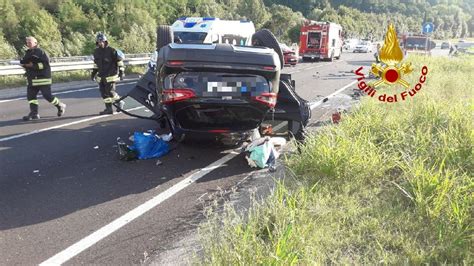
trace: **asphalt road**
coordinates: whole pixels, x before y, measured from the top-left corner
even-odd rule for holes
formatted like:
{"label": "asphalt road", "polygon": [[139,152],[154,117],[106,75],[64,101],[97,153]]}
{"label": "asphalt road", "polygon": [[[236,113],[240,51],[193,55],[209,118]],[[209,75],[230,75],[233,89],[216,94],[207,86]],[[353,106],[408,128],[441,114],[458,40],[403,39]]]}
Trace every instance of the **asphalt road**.
{"label": "asphalt road", "polygon": [[[98,91],[91,82],[63,84],[55,90],[68,107],[65,116],[60,118],[55,116],[55,108],[40,98],[41,121],[25,122],[20,120],[28,111],[24,89],[14,92],[0,90],[0,265],[30,265],[45,262],[64,262],[68,264],[104,264],[117,265],[141,263],[147,255],[160,253],[184,234],[187,227],[194,226],[199,220],[200,212],[199,196],[230,188],[252,172],[242,155],[232,154],[228,149],[207,144],[191,145],[174,145],[175,149],[160,159],[162,165],[157,165],[157,159],[128,162],[118,160],[116,137],[127,140],[134,132],[157,128],[156,122],[134,118],[121,114],[102,116],[95,115],[104,108]],[[343,54],[342,59],[331,62],[302,63],[294,67],[285,68],[285,72],[292,73],[296,83],[296,90],[302,97],[314,103],[350,84],[344,92],[350,93],[354,87],[355,76],[350,72],[361,66],[368,66],[373,60],[372,54],[349,54]],[[326,114],[327,104],[317,106],[313,111],[313,125]],[[118,86],[118,92],[123,95],[133,87],[133,81]]]}

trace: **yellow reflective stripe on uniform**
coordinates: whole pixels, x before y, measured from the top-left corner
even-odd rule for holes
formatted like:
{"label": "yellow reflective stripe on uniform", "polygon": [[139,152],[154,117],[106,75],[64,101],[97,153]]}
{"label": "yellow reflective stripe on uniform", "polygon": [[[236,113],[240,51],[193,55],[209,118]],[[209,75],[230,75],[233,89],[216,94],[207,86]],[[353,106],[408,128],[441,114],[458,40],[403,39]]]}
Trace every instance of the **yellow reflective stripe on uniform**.
{"label": "yellow reflective stripe on uniform", "polygon": [[38,69],[41,70],[45,67],[44,66],[43,63],[38,63]]}
{"label": "yellow reflective stripe on uniform", "polygon": [[93,69],[98,69],[97,63],[96,65],[94,62],[93,67]]}
{"label": "yellow reflective stripe on uniform", "polygon": [[28,101],[31,105],[32,104],[38,105],[39,103],[37,99]]}
{"label": "yellow reflective stripe on uniform", "polygon": [[51,78],[47,78],[45,79],[32,79],[32,86],[48,85],[52,84],[52,80]]}
{"label": "yellow reflective stripe on uniform", "polygon": [[109,97],[110,98],[105,98],[103,99],[104,103],[113,103],[114,101],[114,99]]}
{"label": "yellow reflective stripe on uniform", "polygon": [[116,94],[115,94],[112,99],[115,101],[119,100],[120,99],[120,95]]}
{"label": "yellow reflective stripe on uniform", "polygon": [[118,61],[117,65],[120,67],[120,66],[124,66],[124,62],[122,61]]}
{"label": "yellow reflective stripe on uniform", "polygon": [[56,97],[54,97],[53,101],[51,102],[54,106],[55,105],[59,104],[59,99]]}
{"label": "yellow reflective stripe on uniform", "polygon": [[113,82],[119,80],[119,79],[118,75],[116,75],[112,76],[106,77],[106,82]]}

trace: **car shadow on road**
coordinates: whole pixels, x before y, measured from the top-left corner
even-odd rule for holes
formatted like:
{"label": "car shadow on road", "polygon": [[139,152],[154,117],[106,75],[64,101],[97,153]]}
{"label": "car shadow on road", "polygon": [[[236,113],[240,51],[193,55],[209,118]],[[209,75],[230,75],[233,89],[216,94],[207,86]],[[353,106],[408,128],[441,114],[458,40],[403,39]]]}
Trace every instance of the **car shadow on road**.
{"label": "car shadow on road", "polygon": [[[118,120],[100,121],[79,129],[60,128],[36,135],[9,141],[2,143],[4,148],[0,154],[0,164],[2,168],[0,175],[0,231],[46,222],[71,215],[72,219],[82,219],[75,213],[81,211],[82,215],[90,213],[84,209],[93,208],[99,219],[108,220],[107,213],[113,212],[114,204],[103,204],[117,200],[127,212],[168,187],[167,182],[176,178],[181,178],[185,175],[206,166],[222,157],[222,148],[183,145],[179,145],[167,155],[158,159],[142,160],[127,162],[119,161],[115,138],[120,137],[129,142],[128,138],[135,131],[144,131],[157,128],[157,123],[138,119],[116,119]],[[122,199],[131,195],[141,195],[130,199]]]}

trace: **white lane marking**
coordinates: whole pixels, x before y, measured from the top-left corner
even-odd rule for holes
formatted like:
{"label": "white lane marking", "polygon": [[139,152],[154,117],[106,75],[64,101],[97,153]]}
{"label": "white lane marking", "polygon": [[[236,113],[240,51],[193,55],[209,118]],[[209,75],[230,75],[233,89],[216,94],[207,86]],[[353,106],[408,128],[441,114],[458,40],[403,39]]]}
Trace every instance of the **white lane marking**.
{"label": "white lane marking", "polygon": [[38,265],[59,265],[66,262],[80,253],[106,237],[142,215],[185,188],[201,178],[213,170],[223,166],[223,164],[240,154],[236,152],[232,152],[195,173],[176,184],[170,188],[137,207],[96,231],[50,258]]}
{"label": "white lane marking", "polygon": [[[320,100],[310,105],[310,109],[312,110],[323,103],[325,98],[329,99],[330,98],[343,91],[358,81],[356,80],[354,80],[354,81],[348,84],[336,91]],[[283,127],[285,123],[286,122],[282,122],[280,123],[274,127],[273,126],[273,131],[277,131]]]}
{"label": "white lane marking", "polygon": [[[29,132],[24,133],[11,136],[10,137],[0,138],[0,142],[6,141],[23,137],[39,133],[69,126],[86,122],[99,119],[110,116],[112,115],[100,115],[99,116],[95,116],[93,117],[80,120],[68,123],[40,129]],[[125,110],[127,111],[131,111],[138,110],[146,107],[143,106],[133,108]],[[113,115],[121,114],[123,113],[114,113]]]}
{"label": "white lane marking", "polygon": [[340,89],[327,96],[320,100],[316,102],[311,104],[310,107],[312,111],[315,107],[316,107],[320,105],[324,102],[325,99],[328,99],[339,93],[344,90],[351,86],[357,82],[357,80],[355,80],[350,83],[346,85]]}
{"label": "white lane marking", "polygon": [[[91,87],[79,89],[65,91],[55,92],[52,94],[56,95],[72,93],[77,92],[86,91],[91,90],[98,89],[98,86],[94,87]],[[0,100],[0,103],[12,102],[13,101],[24,100],[28,99],[25,97],[22,97],[18,98],[4,100]],[[118,86],[132,84],[136,82],[128,82],[124,83],[120,83],[116,85]]]}

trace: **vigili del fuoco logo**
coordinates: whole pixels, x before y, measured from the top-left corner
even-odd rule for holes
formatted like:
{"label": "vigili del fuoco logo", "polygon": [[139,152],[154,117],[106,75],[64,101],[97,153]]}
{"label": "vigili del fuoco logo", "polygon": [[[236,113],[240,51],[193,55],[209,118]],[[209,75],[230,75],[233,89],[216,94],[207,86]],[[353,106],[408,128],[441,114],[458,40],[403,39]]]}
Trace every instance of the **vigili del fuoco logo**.
{"label": "vigili del fuoco logo", "polygon": [[[410,84],[403,77],[409,75],[413,72],[413,66],[409,63],[402,63],[403,57],[403,53],[399,45],[395,28],[391,23],[388,28],[382,48],[378,52],[381,63],[372,63],[370,73],[374,75],[377,80],[374,82],[367,83],[364,81],[365,75],[361,71],[363,67],[358,68],[354,73],[359,76],[358,79],[358,88],[367,93],[368,96],[375,97],[382,102],[396,102],[405,100],[416,95],[421,89],[426,80],[428,69],[426,65],[422,67],[420,76],[418,82],[414,87],[410,88]],[[381,94],[375,89],[383,84],[388,85],[393,85],[400,84],[405,90],[400,93],[397,93],[393,95]]]}

